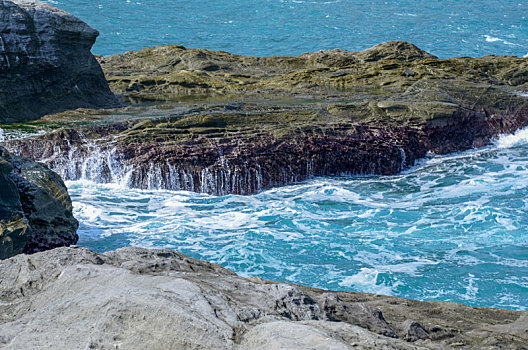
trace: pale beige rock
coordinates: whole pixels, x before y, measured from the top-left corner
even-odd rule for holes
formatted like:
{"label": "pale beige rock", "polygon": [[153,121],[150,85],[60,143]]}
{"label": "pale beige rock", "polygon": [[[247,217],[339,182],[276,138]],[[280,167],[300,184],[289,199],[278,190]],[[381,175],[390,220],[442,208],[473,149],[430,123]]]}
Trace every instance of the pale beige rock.
{"label": "pale beige rock", "polygon": [[[336,293],[287,284],[270,282],[257,278],[242,278],[217,265],[193,259],[173,251],[125,248],[99,255],[84,248],[59,248],[31,255],[19,255],[0,262],[0,349],[236,349],[442,349],[457,346],[468,349],[525,349],[528,345],[528,327],[525,312],[473,308],[453,303],[427,303],[389,297],[357,293]],[[405,341],[411,322],[418,322],[430,335],[430,339],[414,339],[413,343]]]}

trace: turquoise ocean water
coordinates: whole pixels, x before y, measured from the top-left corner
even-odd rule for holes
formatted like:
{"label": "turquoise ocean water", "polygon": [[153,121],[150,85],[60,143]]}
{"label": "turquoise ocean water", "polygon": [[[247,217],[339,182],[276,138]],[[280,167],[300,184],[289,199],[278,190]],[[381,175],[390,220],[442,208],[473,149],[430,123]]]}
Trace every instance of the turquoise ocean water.
{"label": "turquoise ocean water", "polygon": [[81,223],[79,244],[97,251],[105,251],[125,246],[162,247],[176,249],[194,257],[218,263],[244,276],[253,276],[329,289],[370,292],[426,300],[445,300],[462,302],[470,305],[528,309],[528,128],[514,135],[504,136],[493,145],[484,149],[445,156],[431,156],[404,174],[386,177],[342,178],[318,178],[294,185],[274,189],[251,196],[216,196],[186,192],[132,190],[114,185],[104,185],[83,181],[69,182],[68,186],[74,203],[74,213]]}
{"label": "turquoise ocean water", "polygon": [[218,50],[247,55],[297,55],[304,52],[338,48],[356,51],[390,40],[404,40],[414,43],[423,49],[441,57],[462,56],[480,56],[488,54],[508,54],[523,56],[528,54],[528,1],[524,0],[370,0],[204,0],[198,1],[174,0],[47,0],[52,3],[78,16],[102,33],[93,49],[93,53],[106,55],[158,45],[173,44]]}
{"label": "turquoise ocean water", "polygon": [[[528,310],[528,134],[526,130],[515,135],[503,137],[492,146],[480,150],[445,156],[431,156],[403,175],[387,177],[344,178],[319,178],[249,196],[215,196],[185,192],[134,190],[82,181],[68,183],[76,215],[80,221],[80,244],[100,252],[128,245],[173,248],[195,257],[217,262],[245,276],[255,276],[324,288],[380,293],[425,300],[448,300],[476,305]],[[528,55],[528,2],[523,0],[410,1],[282,0],[183,1],[177,0],[49,0],[54,4],[82,18],[102,33],[92,52],[106,55],[162,44],[178,44],[250,55],[295,55],[303,52],[335,48],[359,50],[387,40],[407,40],[440,57],[498,54]]]}

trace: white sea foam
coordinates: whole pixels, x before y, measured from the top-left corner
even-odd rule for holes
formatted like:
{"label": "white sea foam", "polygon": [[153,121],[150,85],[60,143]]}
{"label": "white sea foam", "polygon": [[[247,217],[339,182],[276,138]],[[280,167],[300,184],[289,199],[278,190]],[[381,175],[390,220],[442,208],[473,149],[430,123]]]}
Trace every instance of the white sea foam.
{"label": "white sea foam", "polygon": [[[317,178],[299,184],[277,188],[250,196],[229,195],[220,197],[186,191],[147,190],[127,189],[117,185],[101,184],[86,180],[67,182],[74,204],[75,214],[81,221],[80,244],[101,250],[97,244],[128,245],[171,248],[221,264],[245,276],[257,276],[325,288],[389,294],[419,299],[444,299],[482,305],[517,307],[526,295],[523,289],[513,289],[512,301],[502,301],[496,296],[526,283],[520,276],[528,274],[528,267],[521,248],[528,243],[522,229],[522,218],[528,215],[528,189],[527,136],[522,130],[514,134],[499,137],[495,144],[484,149],[443,156],[432,156],[412,172],[395,176],[352,178]],[[468,271],[479,278],[468,278]]]}
{"label": "white sea foam", "polygon": [[397,287],[401,283],[397,282],[393,285],[386,285],[382,283],[378,283],[379,276],[380,272],[378,270],[371,268],[361,268],[357,274],[343,278],[339,285],[345,287],[349,287],[366,292],[387,295],[393,295],[393,288]]}
{"label": "white sea foam", "polygon": [[468,274],[468,276],[465,280],[467,284],[466,288],[466,292],[463,296],[464,299],[469,300],[474,300],[477,296],[479,289],[476,285],[476,283],[479,279],[475,277],[476,276],[472,274]]}
{"label": "white sea foam", "polygon": [[528,141],[528,127],[523,129],[519,130],[513,134],[502,135],[496,140],[495,145],[499,148],[509,148],[523,144],[526,144]]}
{"label": "white sea foam", "polygon": [[495,37],[488,35],[484,35],[485,38],[487,42],[500,42],[506,45],[513,46],[519,46],[519,44],[513,43],[509,41],[496,37]]}
{"label": "white sea foam", "polygon": [[493,42],[502,41],[502,39],[495,37],[493,37],[489,35],[484,35],[485,38],[487,42]]}
{"label": "white sea foam", "polygon": [[412,13],[395,13],[395,15],[400,16],[407,16],[412,17],[416,17],[419,15]]}
{"label": "white sea foam", "polygon": [[5,140],[4,131],[1,127],[0,129],[0,142],[4,142]]}
{"label": "white sea foam", "polygon": [[102,213],[102,209],[95,206],[84,203],[75,202],[73,207],[74,215],[80,220],[85,223],[93,223],[99,221]]}

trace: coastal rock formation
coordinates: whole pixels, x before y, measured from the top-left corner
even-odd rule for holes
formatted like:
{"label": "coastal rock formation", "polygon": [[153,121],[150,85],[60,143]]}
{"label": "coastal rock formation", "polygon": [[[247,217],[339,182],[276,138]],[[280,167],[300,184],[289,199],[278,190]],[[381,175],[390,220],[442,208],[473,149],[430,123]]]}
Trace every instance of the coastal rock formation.
{"label": "coastal rock formation", "polygon": [[31,253],[62,246],[66,246],[76,243],[78,238],[76,231],[79,224],[72,214],[72,204],[64,183],[57,174],[48,169],[45,165],[10,155],[0,146],[0,259],[4,259],[20,253]]}
{"label": "coastal rock formation", "polygon": [[496,349],[526,349],[528,345],[528,313],[524,312],[470,307],[455,303],[439,302],[423,302],[359,293],[331,292],[294,285],[270,282],[259,278],[243,278],[217,265],[190,258],[174,251],[124,248],[101,255],[82,248],[59,248],[32,255],[20,255],[0,262],[0,348],[5,349],[35,348],[42,349],[264,349]]}
{"label": "coastal rock formation", "polygon": [[441,117],[442,112],[450,112],[448,102],[457,105],[458,91],[473,94],[490,87],[492,96],[496,87],[519,87],[528,91],[528,59],[511,56],[487,56],[480,58],[465,57],[445,59],[439,59],[409,43],[393,41],[380,44],[360,52],[351,52],[343,50],[326,50],[305,54],[295,57],[249,57],[231,54],[226,52],[201,49],[187,49],[181,46],[160,46],[102,58],[100,62],[113,91],[129,98],[153,100],[172,99],[187,95],[214,94],[250,95],[277,94],[283,96],[309,96],[313,98],[351,98],[350,103],[362,101],[361,96],[368,100],[401,102],[398,108],[379,107],[383,113],[393,115],[396,110],[401,117],[424,118],[423,104],[411,109],[410,102],[429,102],[432,112],[428,117]]}
{"label": "coastal rock formation", "polygon": [[[95,111],[69,112],[46,118],[45,122],[65,125],[63,121],[90,120],[90,126],[67,128],[36,138],[6,143],[6,147],[17,154],[43,161],[66,179],[86,178],[100,182],[118,182],[138,188],[186,190],[215,194],[250,194],[272,187],[291,183],[315,176],[394,174],[414,164],[415,160],[431,152],[442,154],[485,146],[496,135],[513,131],[528,125],[528,99],[522,92],[528,90],[528,59],[509,56],[439,59],[408,43],[388,42],[360,52],[338,50],[322,51],[294,57],[247,57],[199,49],[186,49],[180,46],[164,46],[102,58],[101,63],[113,90],[129,99],[174,100],[177,108],[155,117],[142,116],[109,122],[109,115]],[[207,94],[210,100],[203,100],[199,94]]]}
{"label": "coastal rock formation", "polygon": [[68,109],[83,107],[94,108],[117,106],[118,102],[109,88],[99,65],[90,50],[96,39],[98,32],[77,18],[44,2],[32,0],[2,0],[0,4],[0,123],[34,120],[46,114],[59,112]]}

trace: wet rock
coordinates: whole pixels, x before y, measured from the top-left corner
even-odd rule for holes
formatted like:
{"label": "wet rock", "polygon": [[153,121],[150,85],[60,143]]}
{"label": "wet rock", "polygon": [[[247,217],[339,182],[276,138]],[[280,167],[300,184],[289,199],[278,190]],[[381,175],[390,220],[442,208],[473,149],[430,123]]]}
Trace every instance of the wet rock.
{"label": "wet rock", "polygon": [[[131,99],[178,99],[178,111],[110,123],[108,116],[96,111],[47,116],[45,122],[61,124],[70,117],[74,127],[32,139],[8,142],[5,147],[16,154],[44,162],[65,179],[72,180],[83,178],[105,183],[116,182],[133,188],[184,190],[220,195],[233,194],[251,194],[277,186],[289,184],[315,176],[390,175],[406,169],[428,153],[443,154],[488,145],[497,134],[511,132],[528,125],[528,99],[517,92],[528,90],[528,59],[509,56],[439,59],[406,42],[388,42],[360,52],[329,50],[289,57],[248,57],[201,49],[189,49],[179,46],[163,46],[102,58],[101,62],[113,91]],[[91,117],[100,125],[80,126]],[[207,94],[214,102],[200,100],[199,94]]]}
{"label": "wet rock", "polygon": [[[193,259],[173,251],[124,248],[100,255],[83,248],[59,248],[31,255],[19,255],[0,262],[0,344],[3,349],[20,349],[20,344],[32,348],[75,349],[79,348],[166,349],[299,349],[441,349],[457,346],[474,349],[523,349],[528,345],[526,312],[473,308],[458,304],[441,302],[429,303],[367,294],[324,291],[281,283],[274,283],[257,278],[242,278],[217,265]],[[371,331],[379,327],[380,318],[365,317],[359,326],[352,318],[337,320],[336,305],[348,305],[359,302],[364,308],[353,313],[367,315],[364,310],[378,310],[387,316],[385,323],[399,329],[413,329],[419,332],[420,327],[399,320],[411,317],[421,324],[435,322],[452,325],[452,338],[424,339],[415,344]]]}
{"label": "wet rock", "polygon": [[36,119],[42,115],[80,107],[100,108],[120,105],[110,90],[99,65],[90,50],[96,39],[98,32],[77,18],[44,2],[32,0],[6,0],[0,2],[0,122],[20,122]]}
{"label": "wet rock", "polygon": [[3,155],[0,158],[0,260],[22,252],[28,239],[31,231],[23,211],[18,190],[11,178],[11,173],[13,170],[13,166],[9,158],[7,160]]}
{"label": "wet rock", "polygon": [[50,170],[44,165],[19,157],[9,155],[1,146],[0,149],[0,260],[21,253],[31,253],[62,246],[68,246],[77,242],[78,237],[76,232],[78,224],[72,213],[72,203],[64,184],[58,175]]}

